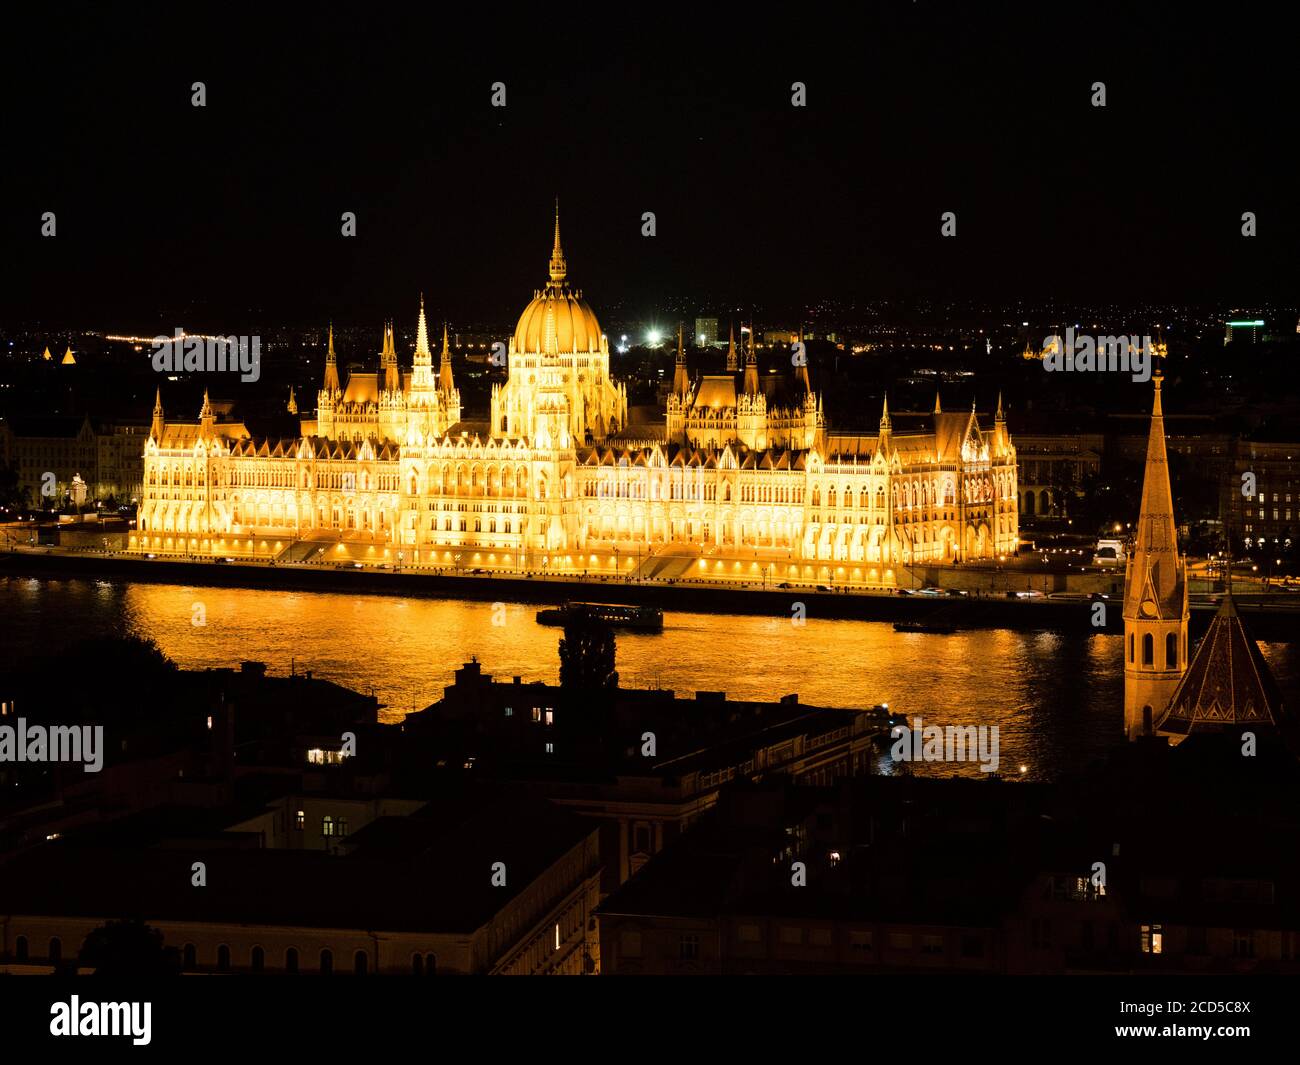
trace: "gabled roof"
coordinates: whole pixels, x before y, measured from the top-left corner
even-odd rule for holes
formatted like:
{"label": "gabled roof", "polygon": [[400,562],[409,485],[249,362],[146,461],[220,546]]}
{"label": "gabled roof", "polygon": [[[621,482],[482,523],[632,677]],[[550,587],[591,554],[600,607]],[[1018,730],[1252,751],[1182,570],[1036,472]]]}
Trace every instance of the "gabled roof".
{"label": "gabled roof", "polygon": [[941,463],[954,462],[960,459],[962,446],[971,417],[968,411],[957,413],[941,413],[934,415],[936,452]]}

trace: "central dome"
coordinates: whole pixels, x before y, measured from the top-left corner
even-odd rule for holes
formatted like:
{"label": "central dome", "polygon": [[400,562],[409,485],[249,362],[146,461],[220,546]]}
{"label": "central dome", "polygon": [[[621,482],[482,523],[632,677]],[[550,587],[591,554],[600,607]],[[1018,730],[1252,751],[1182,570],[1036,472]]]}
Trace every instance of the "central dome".
{"label": "central dome", "polygon": [[554,354],[599,353],[602,347],[602,333],[596,316],[579,292],[571,290],[566,283],[567,266],[561,247],[557,202],[554,243],[549,266],[550,281],[545,290],[539,291],[520,316],[513,338],[513,351],[518,352]]}
{"label": "central dome", "polygon": [[522,313],[514,334],[514,351],[520,352],[555,354],[578,353],[598,353],[601,349],[601,330],[596,316],[586,302],[573,292],[550,287],[545,291],[538,294]]}

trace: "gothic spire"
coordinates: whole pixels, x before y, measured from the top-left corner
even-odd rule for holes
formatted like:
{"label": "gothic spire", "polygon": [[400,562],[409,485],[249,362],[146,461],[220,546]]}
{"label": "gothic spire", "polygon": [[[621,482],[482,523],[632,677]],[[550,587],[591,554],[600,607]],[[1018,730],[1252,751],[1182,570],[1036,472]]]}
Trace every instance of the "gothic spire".
{"label": "gothic spire", "polygon": [[429,346],[423,296],[421,292],[420,299],[420,307],[417,330],[416,349],[415,353],[417,357],[423,356],[427,359],[431,357]]}
{"label": "gothic spire", "polygon": [[161,442],[165,427],[165,420],[163,408],[161,401],[160,387],[156,391],[155,406],[153,410],[153,416],[151,428],[151,435],[156,442]]}
{"label": "gothic spire", "polygon": [[677,351],[673,387],[673,392],[680,396],[685,396],[689,389],[689,381],[684,350],[683,333],[682,325],[679,321]]}
{"label": "gothic spire", "polygon": [[734,320],[730,325],[730,335],[728,352],[727,356],[726,369],[728,373],[733,373],[737,372],[738,368],[737,356],[735,342]]}
{"label": "gothic spire", "polygon": [[749,328],[750,340],[746,356],[744,376],[744,393],[750,395],[756,395],[759,390],[759,381],[757,368],[754,330],[752,322]]}
{"label": "gothic spire", "polygon": [[442,344],[439,372],[439,386],[443,392],[450,393],[454,388],[449,344],[447,323],[444,321]]}
{"label": "gothic spire", "polygon": [[332,320],[329,325],[327,355],[324,383],[324,391],[331,393],[335,393],[341,390],[340,387],[337,366],[337,358],[333,343]]}

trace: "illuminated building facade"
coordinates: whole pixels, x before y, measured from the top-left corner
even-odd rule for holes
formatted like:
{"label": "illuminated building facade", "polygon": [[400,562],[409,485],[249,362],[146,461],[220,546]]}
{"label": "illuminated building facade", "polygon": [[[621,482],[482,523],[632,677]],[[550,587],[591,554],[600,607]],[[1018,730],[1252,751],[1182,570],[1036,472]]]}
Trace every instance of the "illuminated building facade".
{"label": "illuminated building facade", "polygon": [[999,402],[993,425],[981,426],[975,413],[943,413],[937,400],[930,432],[894,432],[886,402],[876,434],[831,433],[805,364],[786,374],[759,374],[752,332],[742,361],[732,338],[727,374],[691,376],[679,335],[673,386],[663,424],[630,424],[626,388],[610,375],[609,342],[591,308],[568,283],[557,214],[548,283],[525,308],[508,346],[508,378],[493,388],[487,421],[466,420],[454,382],[446,331],[435,373],[422,302],[413,368],[400,370],[391,325],[385,331],[378,373],[354,373],[341,385],[331,335],[316,421],[304,420],[298,439],[257,441],[242,425],[216,422],[206,401],[198,424],[167,423],[159,401],[145,455],[144,495],[134,546],[143,551],[276,555],[304,560],[303,542],[329,543],[350,558],[420,565],[605,570],[642,575],[730,575],[760,566],[773,577],[810,576],[847,582],[893,584],[895,565],[990,558],[1016,549],[1018,538],[1016,455]]}

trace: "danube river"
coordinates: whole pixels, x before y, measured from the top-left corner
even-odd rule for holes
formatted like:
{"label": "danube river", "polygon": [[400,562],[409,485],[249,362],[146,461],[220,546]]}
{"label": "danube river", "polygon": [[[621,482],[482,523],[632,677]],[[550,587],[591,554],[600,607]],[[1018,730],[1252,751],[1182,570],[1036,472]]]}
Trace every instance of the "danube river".
{"label": "danube river", "polygon": [[[1121,638],[1083,630],[1071,633],[976,630],[948,635],[896,634],[889,623],[808,619],[800,628],[784,617],[667,612],[663,636],[618,635],[618,666],[624,686],[663,687],[685,694],[720,689],[732,696],[772,701],[792,692],[811,705],[859,707],[880,703],[930,724],[999,725],[1003,773],[1045,779],[1103,752],[1122,734]],[[473,655],[496,677],[557,682],[559,630],[535,623],[536,606],[422,598],[8,577],[0,579],[0,644],[7,664],[36,651],[61,648],[84,636],[124,632],[150,638],[183,668],[229,667],[247,659],[265,661],[273,674],[302,670],[379,697],[390,720],[437,700],[458,666]],[[1300,692],[1300,650],[1294,644],[1264,644],[1263,648],[1291,706]],[[131,677],[96,679],[130,685]],[[67,677],[76,677],[76,663],[68,662]]]}

